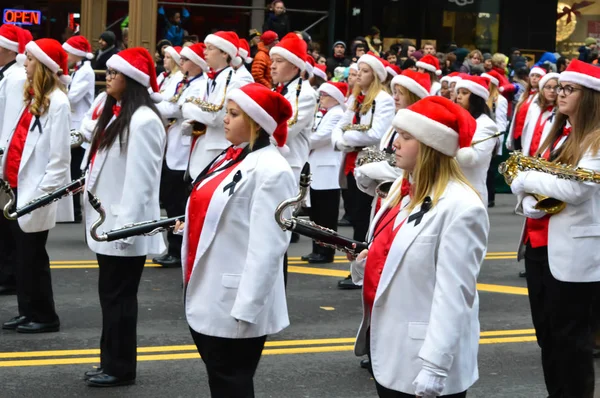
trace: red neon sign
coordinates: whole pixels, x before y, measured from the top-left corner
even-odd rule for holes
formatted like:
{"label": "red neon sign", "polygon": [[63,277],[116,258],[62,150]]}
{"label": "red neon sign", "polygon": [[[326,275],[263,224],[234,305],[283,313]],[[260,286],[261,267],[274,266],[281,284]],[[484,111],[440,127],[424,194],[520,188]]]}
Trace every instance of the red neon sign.
{"label": "red neon sign", "polygon": [[3,16],[3,23],[8,24],[31,25],[39,25],[41,22],[41,11],[33,10],[4,9]]}

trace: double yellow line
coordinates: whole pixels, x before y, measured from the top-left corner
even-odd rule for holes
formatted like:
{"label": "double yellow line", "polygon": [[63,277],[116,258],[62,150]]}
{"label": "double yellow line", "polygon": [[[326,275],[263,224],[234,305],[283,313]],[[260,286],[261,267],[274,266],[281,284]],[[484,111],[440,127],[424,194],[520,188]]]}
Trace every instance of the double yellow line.
{"label": "double yellow line", "polygon": [[[0,367],[23,367],[61,365],[92,364],[99,363],[100,349],[80,349],[74,350],[36,351],[24,352],[6,352],[0,353]],[[314,339],[277,341],[268,341],[262,355],[287,355],[317,353],[346,352],[353,350],[355,338],[346,338]],[[157,361],[195,359],[201,358],[194,345],[176,345],[172,346],[137,347],[138,361]],[[531,342],[536,340],[533,329],[491,331],[481,332],[480,344],[497,344]]]}

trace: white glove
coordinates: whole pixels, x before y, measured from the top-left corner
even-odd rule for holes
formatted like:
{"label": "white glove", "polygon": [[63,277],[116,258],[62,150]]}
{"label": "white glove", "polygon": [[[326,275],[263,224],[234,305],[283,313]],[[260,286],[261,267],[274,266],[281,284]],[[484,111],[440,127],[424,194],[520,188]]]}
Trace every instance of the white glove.
{"label": "white glove", "polygon": [[514,140],[510,138],[509,137],[506,141],[505,145],[506,147],[509,151],[513,151],[514,149]]}
{"label": "white glove", "polygon": [[367,258],[366,256],[359,260],[358,258],[351,262],[350,267],[351,274],[352,280],[356,285],[360,285],[362,286],[364,278],[365,268]]}
{"label": "white glove", "polygon": [[435,398],[441,395],[444,388],[446,380],[446,376],[441,376],[428,369],[427,367],[423,367],[412,384],[416,387],[415,393],[418,397],[427,398]]}
{"label": "white glove", "polygon": [[123,251],[128,249],[131,245],[132,244],[122,239],[120,240],[114,241],[114,246],[116,250]]}
{"label": "white glove", "polygon": [[519,172],[517,176],[512,182],[510,186],[511,190],[514,195],[519,195],[525,193],[525,188],[524,186],[526,177],[528,172],[526,171],[524,172]]}
{"label": "white glove", "polygon": [[195,121],[190,119],[187,119],[182,122],[181,129],[181,134],[184,136],[192,136],[193,134],[193,125]]}
{"label": "white glove", "polygon": [[535,206],[537,204],[537,200],[531,195],[526,195],[522,202],[522,207],[523,215],[529,218],[535,219],[539,219],[545,216],[546,214],[544,211],[536,209]]}
{"label": "white glove", "polygon": [[343,139],[336,141],[336,147],[339,151],[346,152],[351,152],[355,149],[354,148],[346,144],[344,140]]}

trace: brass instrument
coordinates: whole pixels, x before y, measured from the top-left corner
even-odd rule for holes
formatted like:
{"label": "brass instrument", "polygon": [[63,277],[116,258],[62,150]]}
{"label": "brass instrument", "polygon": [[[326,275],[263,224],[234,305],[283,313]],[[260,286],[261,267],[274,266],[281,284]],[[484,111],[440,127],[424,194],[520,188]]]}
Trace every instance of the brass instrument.
{"label": "brass instrument", "polygon": [[353,240],[345,237],[330,229],[318,225],[313,222],[300,219],[294,216],[288,219],[284,218],[284,211],[290,207],[299,205],[304,199],[309,190],[311,180],[310,167],[307,162],[301,172],[300,181],[300,189],[298,194],[294,197],[282,201],[277,207],[274,215],[277,223],[284,230],[295,232],[301,235],[314,239],[317,244],[324,247],[328,247],[343,251],[355,257],[363,250],[368,248],[368,243]]}
{"label": "brass instrument", "polygon": [[[185,88],[184,88],[174,94],[168,101],[168,102],[173,103],[178,103],[179,100],[181,96],[185,90]],[[188,76],[187,71],[184,76],[184,81],[182,87],[185,87],[186,83],[187,85],[187,80]]]}
{"label": "brass instrument", "polygon": [[298,120],[299,106],[299,98],[301,93],[302,85],[303,81],[300,78],[296,88],[296,94],[295,105],[296,107],[294,115],[292,119],[288,120],[287,125],[288,123],[288,127],[296,124]]}
{"label": "brass instrument", "polygon": [[371,109],[371,118],[370,123],[369,125],[357,124],[352,124],[346,125],[342,127],[342,131],[345,132],[350,130],[359,131],[367,131],[371,129],[373,124],[376,105],[377,104],[374,100]]}
{"label": "brass instrument", "polygon": [[71,130],[70,131],[70,146],[73,150],[73,148],[77,148],[81,146],[85,140],[83,135],[81,131],[79,130],[73,129]]}
{"label": "brass instrument", "polygon": [[375,189],[376,194],[379,198],[384,199],[386,199],[389,193],[389,191],[394,182],[395,181],[384,181],[377,185]]}
{"label": "brass instrument", "polygon": [[[585,182],[600,183],[600,173],[592,170],[575,167],[568,165],[550,162],[540,157],[534,157],[524,156],[519,150],[511,153],[510,157],[504,162],[500,164],[498,170],[504,177],[507,184],[510,185],[517,175],[519,171],[537,171],[556,176],[557,178],[580,182]],[[566,203],[550,197],[535,194],[533,195],[538,201],[535,208],[543,211],[549,214],[557,214],[566,207]]]}
{"label": "brass instrument", "polygon": [[224,107],[228,87],[230,83],[233,74],[233,70],[230,70],[229,74],[228,74],[224,90],[222,99],[220,104],[214,104],[203,100],[198,97],[190,97],[186,99],[186,102],[190,102],[198,106],[202,111],[206,112],[215,113],[220,111]]}
{"label": "brass instrument", "polygon": [[359,167],[363,165],[378,162],[386,161],[391,167],[396,167],[396,163],[394,153],[379,149],[378,146],[368,146],[370,147],[365,147],[358,153],[356,163],[356,167]]}
{"label": "brass instrument", "polygon": [[13,207],[16,203],[16,199],[14,193],[9,184],[5,181],[0,179],[0,190],[5,192],[10,199],[3,209],[4,217],[10,220],[15,220],[38,209],[49,205],[63,198],[64,197],[74,195],[83,191],[85,184],[85,176],[82,177],[63,186],[50,193],[41,196],[27,203],[21,207],[13,210]]}
{"label": "brass instrument", "polygon": [[502,136],[505,133],[503,132],[499,132],[492,135],[482,139],[474,141],[472,141],[471,146],[472,147],[483,142]]}
{"label": "brass instrument", "polygon": [[[315,121],[316,119],[317,112],[319,112],[320,107],[321,97],[319,97],[316,104],[314,113],[315,117]],[[319,126],[321,122],[319,122],[319,124],[318,124],[315,122],[313,122],[312,132],[316,132],[317,131]],[[321,118],[321,120],[322,122],[323,115]]]}
{"label": "brass instrument", "polygon": [[90,235],[95,241],[102,242],[109,242],[113,241],[141,235],[146,236],[152,236],[164,231],[167,231],[175,227],[177,221],[184,221],[185,217],[184,215],[176,217],[158,220],[154,220],[135,223],[125,225],[121,228],[106,232],[98,235],[97,231],[99,226],[103,224],[106,218],[106,213],[101,203],[97,197],[88,191],[88,199],[91,205],[99,214],[99,218],[92,225],[90,229]]}

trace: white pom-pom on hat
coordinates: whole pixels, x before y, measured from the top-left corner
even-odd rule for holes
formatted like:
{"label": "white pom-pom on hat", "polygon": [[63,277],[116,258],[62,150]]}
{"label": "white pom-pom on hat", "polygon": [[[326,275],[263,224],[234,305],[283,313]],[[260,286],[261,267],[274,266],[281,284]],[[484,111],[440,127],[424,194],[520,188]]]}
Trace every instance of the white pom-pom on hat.
{"label": "white pom-pom on hat", "polygon": [[469,167],[475,164],[477,158],[475,150],[471,147],[463,147],[465,148],[460,148],[457,152],[456,158],[459,164],[464,167]]}

